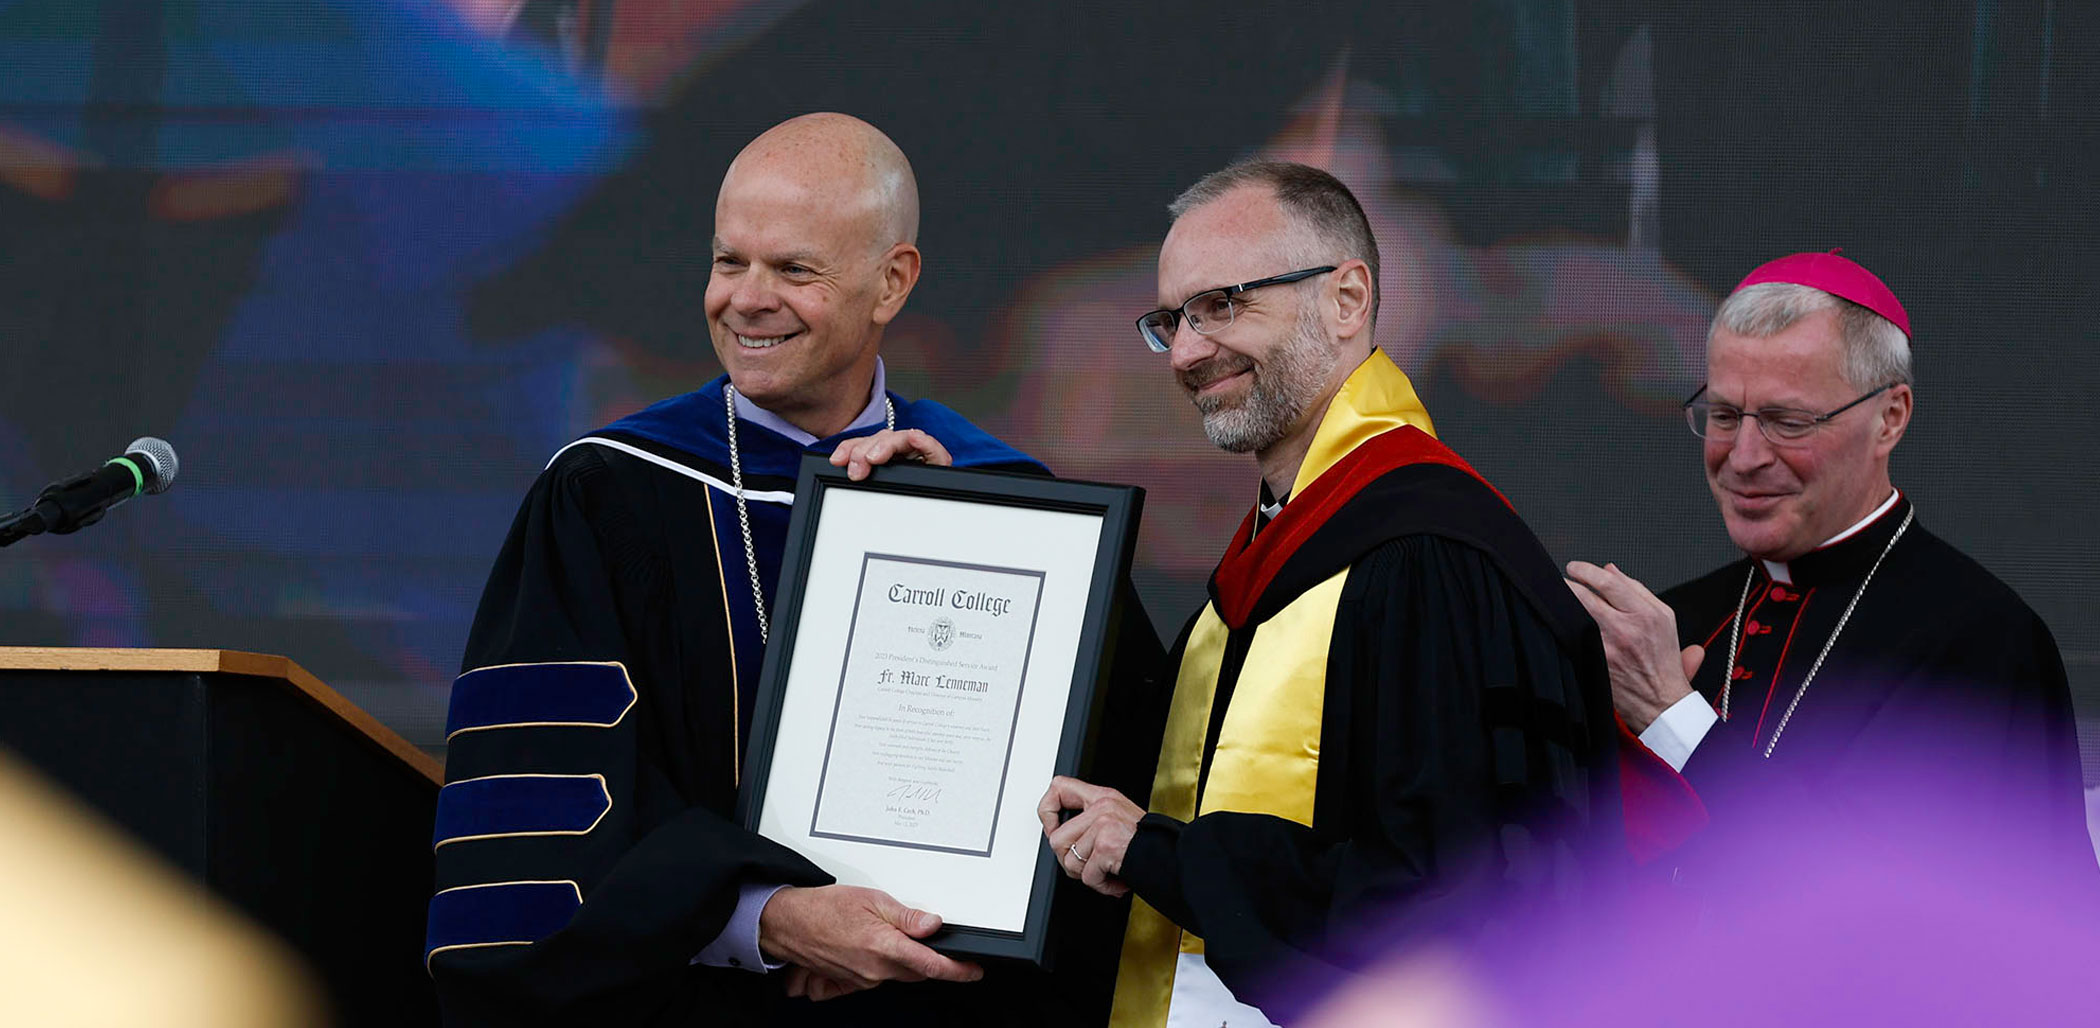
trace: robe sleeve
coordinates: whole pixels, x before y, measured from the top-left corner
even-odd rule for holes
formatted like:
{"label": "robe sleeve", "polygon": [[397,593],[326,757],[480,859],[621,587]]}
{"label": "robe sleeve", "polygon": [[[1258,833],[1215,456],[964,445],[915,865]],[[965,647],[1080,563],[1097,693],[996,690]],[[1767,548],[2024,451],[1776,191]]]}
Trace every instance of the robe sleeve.
{"label": "robe sleeve", "polygon": [[[438,889],[430,907],[427,959],[450,1025],[629,1024],[692,1023],[703,1009],[726,1013],[759,1009],[779,985],[744,971],[689,966],[692,958],[723,929],[744,882],[824,885],[830,879],[808,861],[687,800],[661,756],[672,732],[653,709],[652,688],[676,688],[669,566],[601,456],[580,446],[542,475],[521,507],[494,567],[474,623],[448,721],[448,781],[440,796],[434,839]],[[692,688],[729,688],[728,683],[690,683]]]}
{"label": "robe sleeve", "polygon": [[[1131,844],[1122,872],[1140,897],[1204,940],[1206,960],[1237,996],[1285,1023],[1337,976],[1379,955],[1385,943],[1444,938],[1476,941],[1497,914],[1511,924],[1542,905],[1577,894],[1599,872],[1599,851],[1621,846],[1609,726],[1601,650],[1593,628],[1572,654],[1486,553],[1440,537],[1410,536],[1385,544],[1357,562],[1345,587],[1329,658],[1317,829],[1271,815],[1219,812],[1185,823],[1148,815]],[[1334,690],[1346,691],[1348,707],[1337,708]],[[1340,708],[1347,726],[1331,727]]]}

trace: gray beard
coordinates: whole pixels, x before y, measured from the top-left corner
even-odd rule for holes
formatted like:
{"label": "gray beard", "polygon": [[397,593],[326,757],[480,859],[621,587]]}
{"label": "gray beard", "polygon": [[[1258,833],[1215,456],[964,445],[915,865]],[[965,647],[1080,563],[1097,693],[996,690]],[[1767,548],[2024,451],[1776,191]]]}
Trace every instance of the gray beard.
{"label": "gray beard", "polygon": [[1317,314],[1309,303],[1303,309],[1290,341],[1272,353],[1265,363],[1254,366],[1254,383],[1245,400],[1237,406],[1226,406],[1226,401],[1217,397],[1193,397],[1203,417],[1204,430],[1211,443],[1223,450],[1236,453],[1258,452],[1273,446],[1286,437],[1319,394],[1326,347]]}

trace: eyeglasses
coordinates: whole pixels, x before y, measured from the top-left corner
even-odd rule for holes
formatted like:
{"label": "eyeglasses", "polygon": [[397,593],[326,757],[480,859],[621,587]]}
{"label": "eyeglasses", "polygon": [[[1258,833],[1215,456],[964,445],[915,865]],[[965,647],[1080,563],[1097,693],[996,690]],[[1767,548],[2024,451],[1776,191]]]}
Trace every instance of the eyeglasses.
{"label": "eyeglasses", "polygon": [[1780,446],[1804,446],[1822,425],[1846,411],[1893,387],[1897,383],[1887,383],[1827,413],[1780,407],[1765,408],[1749,411],[1732,405],[1699,399],[1708,391],[1705,385],[1682,405],[1692,432],[1704,439],[1734,440],[1744,417],[1753,419],[1767,441]]}
{"label": "eyeglasses", "polygon": [[1155,353],[1167,353],[1179,323],[1184,320],[1199,334],[1210,335],[1232,324],[1238,305],[1234,298],[1240,294],[1260,287],[1291,283],[1336,270],[1337,266],[1320,266],[1206,291],[1191,297],[1178,308],[1164,308],[1150,312],[1138,318],[1136,324],[1147,345]]}

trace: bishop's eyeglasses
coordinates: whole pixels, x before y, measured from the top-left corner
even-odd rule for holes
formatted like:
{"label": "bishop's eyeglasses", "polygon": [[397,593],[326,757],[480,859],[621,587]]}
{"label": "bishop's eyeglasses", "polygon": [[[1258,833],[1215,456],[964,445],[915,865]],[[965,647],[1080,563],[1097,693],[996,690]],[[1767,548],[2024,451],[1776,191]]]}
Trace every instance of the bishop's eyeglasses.
{"label": "bishop's eyeglasses", "polygon": [[1705,385],[1682,405],[1692,431],[1701,438],[1726,441],[1735,439],[1744,418],[1753,419],[1766,440],[1777,446],[1805,446],[1824,423],[1893,387],[1897,383],[1887,383],[1844,405],[1824,413],[1785,407],[1772,407],[1749,410],[1703,398],[1709,387]]}
{"label": "bishop's eyeglasses", "polygon": [[1320,266],[1205,291],[1190,298],[1178,308],[1164,308],[1147,313],[1136,320],[1137,328],[1153,353],[1167,353],[1179,323],[1184,320],[1199,334],[1210,335],[1232,324],[1239,302],[1235,299],[1239,294],[1266,286],[1291,283],[1336,270],[1337,266]]}

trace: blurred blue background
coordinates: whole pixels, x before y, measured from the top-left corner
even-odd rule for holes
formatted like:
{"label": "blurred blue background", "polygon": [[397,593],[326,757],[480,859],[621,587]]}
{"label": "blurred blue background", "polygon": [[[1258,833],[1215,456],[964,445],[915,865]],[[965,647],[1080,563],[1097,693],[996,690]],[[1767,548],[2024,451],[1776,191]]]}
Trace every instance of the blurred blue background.
{"label": "blurred blue background", "polygon": [[1216,453],[1129,318],[1152,305],[1151,268],[1169,197],[1206,170],[1260,152],[1320,163],[1351,182],[1377,225],[1387,265],[1379,341],[1416,379],[1445,437],[1510,495],[1558,557],[1614,561],[1661,587],[1731,556],[1675,405],[1701,380],[1700,342],[1716,299],[1763,258],[1835,245],[1881,274],[1909,306],[1917,329],[1918,417],[1893,469],[1925,522],[2013,584],[2056,630],[2083,716],[2089,783],[2100,763],[2100,541],[2084,522],[2100,494],[2092,463],[2097,197],[2100,10],[2051,0],[1875,0],[1728,5],[1520,0],[1432,4],[836,2],[632,0],[0,0],[0,505],[13,507],[144,433],[168,437],[184,457],[181,484],[77,536],[37,538],[0,552],[0,644],[226,647],[288,654],[417,743],[441,753],[445,695],[489,563],[525,487],[567,438],[715,375],[700,312],[714,189],[731,155],[765,126],[810,109],[848,110],[886,129],[914,160],[924,197],[925,279],[886,346],[893,389],[941,398],[1068,474],[1148,487],[1139,583],[1158,622],[1177,626],[1255,487],[1245,459]]}

